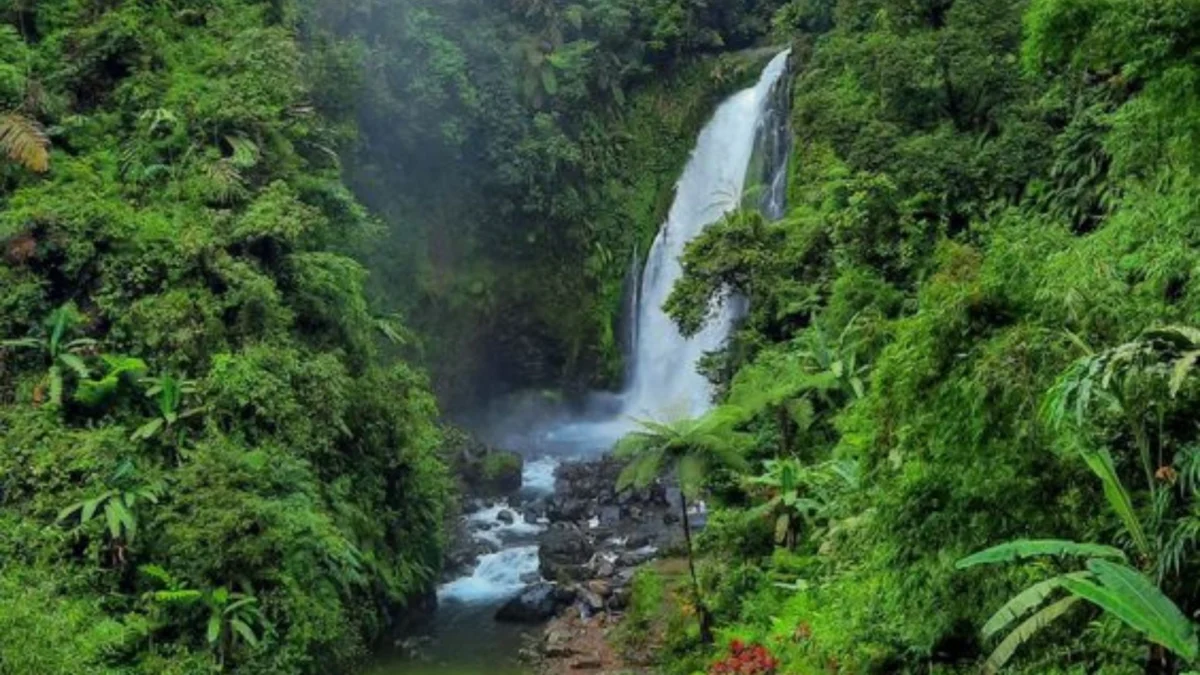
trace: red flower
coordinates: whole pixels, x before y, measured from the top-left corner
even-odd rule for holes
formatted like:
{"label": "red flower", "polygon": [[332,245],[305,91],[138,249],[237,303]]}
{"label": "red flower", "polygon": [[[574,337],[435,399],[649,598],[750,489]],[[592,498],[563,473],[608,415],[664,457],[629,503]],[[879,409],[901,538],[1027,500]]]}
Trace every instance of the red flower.
{"label": "red flower", "polygon": [[730,655],[712,666],[709,671],[709,675],[774,675],[778,666],[778,662],[763,645],[755,644],[748,647],[740,640],[734,640],[730,646]]}

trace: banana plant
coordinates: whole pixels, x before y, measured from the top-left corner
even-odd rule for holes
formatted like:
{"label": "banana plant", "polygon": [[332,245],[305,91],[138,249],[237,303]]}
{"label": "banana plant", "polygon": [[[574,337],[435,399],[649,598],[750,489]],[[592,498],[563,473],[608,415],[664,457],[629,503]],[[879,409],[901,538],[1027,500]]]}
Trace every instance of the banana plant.
{"label": "banana plant", "polygon": [[62,406],[66,372],[73,373],[80,381],[90,377],[90,371],[83,358],[98,345],[96,340],[85,338],[67,340],[68,335],[83,321],[74,303],[67,303],[52,312],[44,322],[42,336],[0,341],[0,347],[11,349],[27,349],[41,352],[47,367],[46,377],[35,391],[34,402],[40,404],[46,401],[48,389],[48,403],[56,407]]}
{"label": "banana plant", "polygon": [[103,515],[109,537],[113,564],[122,565],[126,562],[126,550],[134,543],[138,530],[136,507],[142,501],[157,504],[163,492],[163,488],[156,484],[110,489],[93,497],[73,504],[63,509],[58,515],[56,522],[61,523],[76,519],[79,527],[83,527],[100,515]]}
{"label": "banana plant", "polygon": [[160,435],[166,436],[171,446],[177,449],[182,442],[183,429],[179,426],[181,422],[204,412],[204,406],[185,407],[187,398],[196,394],[199,389],[195,381],[177,378],[171,374],[143,380],[149,386],[145,392],[145,396],[154,402],[157,416],[139,427],[131,436],[132,441],[145,441]]}
{"label": "banana plant", "polygon": [[[982,635],[989,639],[1018,621],[1022,620],[997,646],[984,664],[984,672],[997,673],[1011,658],[1019,647],[1067,612],[1081,600],[1090,602],[1142,634],[1153,643],[1171,651],[1188,663],[1195,662],[1200,654],[1195,627],[1182,611],[1147,577],[1129,565],[1123,551],[1109,546],[1060,540],[1018,540],[987,549],[958,561],[956,566],[960,569],[1037,557],[1085,558],[1085,569],[1055,576],[1032,585],[1006,602],[983,626]],[[1058,596],[1050,605],[1044,603]]]}
{"label": "banana plant", "polygon": [[259,600],[253,593],[232,591],[226,585],[203,591],[191,588],[159,565],[143,565],[138,570],[162,588],[145,592],[142,598],[160,627],[171,624],[167,614],[172,610],[182,610],[201,605],[207,610],[205,641],[213,651],[213,657],[219,669],[223,671],[235,651],[241,643],[257,648],[262,638],[272,627],[259,608]]}
{"label": "banana plant", "polygon": [[[984,624],[982,631],[985,638],[993,637],[1019,619],[1024,619],[997,646],[984,664],[984,672],[996,673],[1009,661],[1019,647],[1067,612],[1081,600],[1088,601],[1144,635],[1153,643],[1176,654],[1186,663],[1194,663],[1200,656],[1196,628],[1181,610],[1147,576],[1131,565],[1124,551],[1108,545],[1052,540],[1018,540],[993,547],[959,560],[956,565],[960,569],[1039,557],[1075,558],[1085,560],[1084,568],[1037,582],[1010,599]],[[1080,450],[1088,466],[1100,480],[1109,506],[1124,526],[1141,562],[1152,563],[1153,550],[1144,529],[1133,508],[1131,497],[1118,476],[1111,456],[1105,448]],[[1053,604],[1044,604],[1057,596]]]}
{"label": "banana plant", "polygon": [[765,474],[746,480],[747,488],[764,492],[768,500],[754,510],[756,514],[775,517],[775,540],[777,545],[785,546],[790,550],[795,548],[801,527],[815,528],[819,519],[827,519],[830,505],[836,493],[848,487],[857,486],[857,467],[853,462],[831,461],[814,467],[806,466],[796,459],[764,461]]}
{"label": "banana plant", "polygon": [[260,642],[260,636],[268,630],[269,623],[260,610],[258,598],[251,594],[231,591],[226,587],[219,587],[206,594],[205,600],[210,612],[206,632],[207,642],[213,650],[219,668],[224,669],[229,657],[242,641],[252,647],[257,647]]}

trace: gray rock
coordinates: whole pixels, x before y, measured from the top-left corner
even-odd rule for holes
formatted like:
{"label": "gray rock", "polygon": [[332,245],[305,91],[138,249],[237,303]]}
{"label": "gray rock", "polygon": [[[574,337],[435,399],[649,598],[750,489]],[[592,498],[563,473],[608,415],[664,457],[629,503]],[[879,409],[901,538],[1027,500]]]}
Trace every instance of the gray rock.
{"label": "gray rock", "polygon": [[497,513],[497,520],[502,523],[509,525],[513,524],[515,521],[515,516],[513,512],[508,510],[502,510]]}
{"label": "gray rock", "polygon": [[512,623],[539,623],[554,617],[562,606],[561,597],[556,587],[552,584],[542,582],[531,585],[501,607],[494,616],[497,621]]}
{"label": "gray rock", "polygon": [[587,565],[595,551],[594,545],[586,534],[576,529],[560,529],[551,530],[543,534],[539,545],[540,571],[544,578],[552,580],[581,580],[588,576]]}

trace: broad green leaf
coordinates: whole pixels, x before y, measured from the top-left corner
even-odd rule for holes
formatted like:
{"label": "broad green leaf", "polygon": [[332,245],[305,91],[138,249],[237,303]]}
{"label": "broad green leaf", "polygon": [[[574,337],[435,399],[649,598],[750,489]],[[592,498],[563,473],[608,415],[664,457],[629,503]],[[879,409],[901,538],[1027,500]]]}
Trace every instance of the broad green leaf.
{"label": "broad green leaf", "polygon": [[109,532],[113,539],[118,539],[121,534],[121,517],[117,510],[118,501],[114,500],[110,500],[105,509],[105,515]]}
{"label": "broad green leaf", "polygon": [[1086,449],[1080,450],[1087,464],[1102,482],[1103,491],[1109,504],[1126,528],[1141,554],[1150,555],[1149,541],[1133,508],[1131,499],[1117,473],[1110,453],[1105,447],[1097,450]]}
{"label": "broad green leaf", "polygon": [[221,618],[219,614],[213,614],[208,621],[207,630],[207,640],[211,645],[217,642],[221,633]]}
{"label": "broad green leaf", "polygon": [[1196,659],[1200,651],[1194,626],[1176,605],[1159,590],[1147,577],[1127,566],[1097,559],[1088,562],[1089,570],[1096,576],[1097,582],[1080,578],[1064,578],[1062,586],[1072,593],[1100,607],[1150,639],[1189,661]]}
{"label": "broad green leaf", "polygon": [[[1057,576],[1032,585],[1016,595],[1007,602],[986,622],[981,631],[985,638],[990,638],[1041,605],[1058,589],[1062,587],[1062,576]],[[1086,573],[1072,573],[1072,577],[1081,576],[1085,578],[1090,575]]]}
{"label": "broad green leaf", "polygon": [[787,537],[791,522],[790,516],[787,514],[781,514],[776,521],[775,532],[775,540],[777,544],[783,543]]}
{"label": "broad green leaf", "polygon": [[85,501],[83,507],[81,517],[81,522],[85,523],[91,520],[100,505],[114,494],[111,490],[92,499]]}
{"label": "broad green leaf", "polygon": [[1198,360],[1200,360],[1200,350],[1193,350],[1186,353],[1176,361],[1173,367],[1169,386],[1170,394],[1173,398],[1177,395],[1187,377],[1195,367]]}
{"label": "broad green leaf", "polygon": [[151,438],[161,430],[165,421],[161,418],[156,418],[138,428],[131,437],[131,440],[147,440]]}
{"label": "broad green leaf", "polygon": [[1011,658],[1017,649],[1044,628],[1062,616],[1078,602],[1078,597],[1068,596],[1044,608],[1023,622],[1007,636],[995,649],[984,664],[983,672],[991,674],[998,672]]}
{"label": "broad green leaf", "polygon": [[246,623],[239,619],[235,618],[230,621],[231,627],[241,635],[245,639],[247,643],[254,647],[258,647],[258,639],[251,628]]}
{"label": "broad green leaf", "polygon": [[224,613],[228,615],[236,612],[240,609],[249,605],[257,604],[257,598],[252,596],[248,596],[239,599],[231,603],[225,608]]}
{"label": "broad green leaf", "polygon": [[955,564],[958,569],[964,569],[982,564],[1006,563],[1016,560],[1042,556],[1068,557],[1105,558],[1125,560],[1125,554],[1118,549],[1100,544],[1080,543],[1064,540],[1015,540],[979,552],[962,559]]}
{"label": "broad green leaf", "polygon": [[56,522],[61,522],[67,519],[74,513],[81,510],[84,506],[84,502],[80,502],[67,507],[61,510],[56,518]]}

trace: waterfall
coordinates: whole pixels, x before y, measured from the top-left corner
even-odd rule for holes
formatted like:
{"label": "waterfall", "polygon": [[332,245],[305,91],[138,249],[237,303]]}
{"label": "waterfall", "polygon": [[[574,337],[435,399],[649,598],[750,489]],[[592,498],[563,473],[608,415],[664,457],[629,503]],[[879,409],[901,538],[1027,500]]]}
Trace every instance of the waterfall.
{"label": "waterfall", "polygon": [[728,338],[738,314],[738,303],[719,298],[710,318],[698,334],[686,340],[662,308],[683,270],[679,261],[686,245],[707,227],[740,205],[756,147],[777,146],[780,138],[788,139],[785,118],[774,105],[790,52],[782,52],[771,61],[754,87],[741,91],[724,102],[700,134],[697,145],[679,181],[673,206],[651,249],[643,271],[637,310],[631,382],[624,397],[622,417],[670,418],[702,415],[711,405],[711,386],[696,368],[705,353],[718,350]]}
{"label": "waterfall", "polygon": [[[675,201],[640,271],[634,260],[626,295],[629,318],[625,333],[628,350],[628,385],[620,397],[597,396],[592,414],[544,420],[542,424],[521,425],[499,445],[523,449],[528,457],[523,482],[525,491],[546,493],[553,489],[555,468],[560,457],[583,456],[604,452],[635,426],[635,419],[663,420],[704,414],[711,405],[711,385],[696,369],[705,353],[721,349],[744,310],[744,300],[732,295],[715,300],[712,315],[700,332],[690,339],[684,338],[662,308],[676,281],[682,276],[681,257],[687,244],[706,228],[745,202],[773,218],[781,216],[785,203],[787,163],[791,143],[787,125],[787,87],[783,85],[789,52],[780,53],[769,63],[757,84],[736,94],[722,103],[704,129],[677,185]],[[500,547],[501,551],[481,557],[473,572],[440,588],[440,599],[465,603],[490,602],[516,593],[522,587],[521,580],[537,570],[536,548],[528,542],[542,528],[520,522],[488,529],[477,529],[493,523],[506,504],[494,504],[467,517],[476,538]]]}

